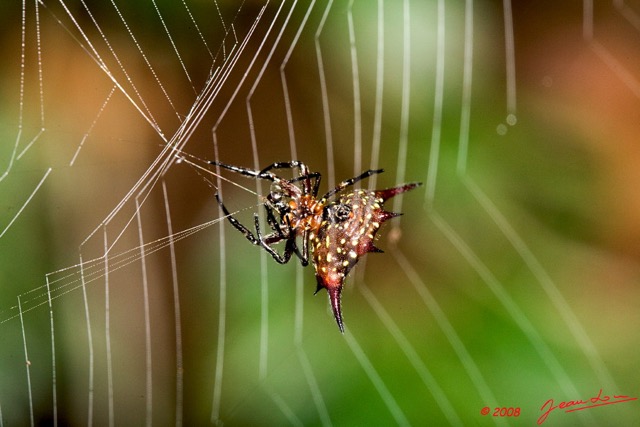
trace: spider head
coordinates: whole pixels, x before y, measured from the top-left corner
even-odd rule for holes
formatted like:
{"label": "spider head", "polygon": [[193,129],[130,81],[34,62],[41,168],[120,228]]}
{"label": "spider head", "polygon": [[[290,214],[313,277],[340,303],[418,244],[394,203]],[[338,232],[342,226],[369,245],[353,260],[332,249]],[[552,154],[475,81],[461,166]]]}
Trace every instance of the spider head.
{"label": "spider head", "polygon": [[267,197],[267,200],[270,206],[280,213],[286,212],[288,209],[288,204],[287,202],[290,197],[284,189],[280,180],[278,180],[271,184],[270,192]]}
{"label": "spider head", "polygon": [[344,333],[344,327],[341,310],[341,293],[344,281],[349,272],[362,256],[369,252],[383,252],[374,245],[376,234],[382,223],[401,214],[384,211],[383,205],[386,200],[398,194],[412,189],[420,184],[415,183],[384,190],[372,191],[359,190],[342,196],[334,202],[325,206],[322,215],[323,220],[314,237],[312,245],[313,253],[313,263],[316,271],[317,287],[316,293],[322,289],[326,289],[328,293],[332,310],[339,328]]}

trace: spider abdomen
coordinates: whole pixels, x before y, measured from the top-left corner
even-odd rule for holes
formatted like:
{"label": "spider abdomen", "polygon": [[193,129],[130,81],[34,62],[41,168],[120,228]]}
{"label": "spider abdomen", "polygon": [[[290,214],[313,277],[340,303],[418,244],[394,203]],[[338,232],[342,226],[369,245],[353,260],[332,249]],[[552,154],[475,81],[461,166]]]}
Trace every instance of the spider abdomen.
{"label": "spider abdomen", "polygon": [[316,271],[317,291],[324,288],[328,291],[333,312],[339,327],[343,331],[343,324],[340,306],[340,296],[344,281],[349,272],[363,255],[369,252],[383,252],[374,245],[377,233],[382,223],[400,214],[384,211],[383,206],[385,200],[399,193],[412,189],[416,186],[411,184],[406,186],[380,191],[370,191],[360,190],[343,196],[335,202],[325,207],[324,219],[313,240],[312,248],[313,252],[313,263]]}
{"label": "spider abdomen", "polygon": [[345,214],[343,209],[342,218],[330,215],[321,223],[313,245],[313,261],[318,274],[328,274],[337,279],[345,277],[361,256],[376,249],[372,243],[383,219],[380,217],[382,198],[376,198],[374,192],[361,191],[357,193],[351,193],[341,198],[333,204],[327,207],[328,211],[334,210],[338,211],[341,207],[348,207],[348,213]]}

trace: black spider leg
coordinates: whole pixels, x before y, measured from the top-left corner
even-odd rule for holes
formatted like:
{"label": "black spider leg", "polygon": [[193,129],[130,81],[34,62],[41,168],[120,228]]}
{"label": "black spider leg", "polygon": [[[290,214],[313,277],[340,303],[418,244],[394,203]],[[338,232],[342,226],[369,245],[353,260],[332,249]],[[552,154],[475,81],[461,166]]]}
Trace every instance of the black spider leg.
{"label": "black spider leg", "polygon": [[[312,194],[314,198],[317,196],[320,183],[321,175],[319,172],[310,172],[308,167],[304,162],[294,160],[289,162],[277,162],[270,165],[260,171],[260,174],[268,172],[273,169],[282,169],[287,168],[292,169],[298,166],[299,170],[299,176],[289,181],[291,183],[300,181],[304,181],[304,188],[303,190],[304,194]],[[315,179],[313,186],[310,184],[311,179]]]}
{"label": "black spider leg", "polygon": [[[209,164],[218,166],[250,177],[270,180],[275,182],[278,178],[268,171],[274,169],[278,169],[299,167],[301,170],[300,176],[299,176],[287,182],[292,183],[305,180],[305,194],[309,194],[309,191],[315,198],[317,195],[320,183],[321,175],[319,172],[310,172],[305,163],[299,161],[283,162],[277,162],[270,165],[260,171],[234,166],[215,161],[209,161]],[[316,179],[312,187],[308,184],[311,179]]]}
{"label": "black spider leg", "polygon": [[[279,179],[269,171],[273,169],[278,169],[299,167],[301,170],[300,176],[297,177],[288,182],[292,183],[304,180],[305,184],[304,193],[307,194],[311,193],[316,198],[320,184],[321,174],[318,172],[310,172],[305,163],[299,161],[283,162],[277,162],[270,165],[260,171],[229,165],[215,161],[210,161],[209,164],[218,166],[241,174],[247,176],[259,179],[265,179],[274,182]],[[316,179],[312,187],[309,183],[311,179]]]}
{"label": "black spider leg", "polygon": [[372,175],[381,173],[385,170],[381,169],[376,170],[368,170],[364,172],[358,176],[345,180],[340,183],[333,189],[326,193],[321,199],[321,203],[324,203],[327,199],[346,188],[362,180],[367,178]]}
{"label": "black spider leg", "polygon": [[276,162],[266,167],[259,172],[261,173],[265,173],[273,169],[291,169],[297,167],[301,170],[301,175],[307,174],[309,170],[306,164],[303,162],[294,160],[287,162]]}
{"label": "black spider leg", "polygon": [[222,167],[222,168],[230,170],[241,174],[247,176],[255,178],[265,179],[273,181],[277,178],[274,175],[268,172],[264,172],[225,164],[220,162],[214,161],[209,161],[209,164]]}
{"label": "black spider leg", "polygon": [[[321,174],[318,172],[313,172],[306,175],[300,176],[293,179],[288,182],[293,183],[301,181],[304,181],[305,187],[305,194],[311,194],[315,199],[317,196],[321,179]],[[310,184],[311,179],[315,179],[313,185]]]}
{"label": "black spider leg", "polygon": [[[274,214],[272,208],[265,204],[265,208],[267,215],[267,222],[275,232],[271,235],[264,237],[263,240],[268,245],[278,242],[282,240],[286,240],[285,247],[285,251],[282,256],[288,261],[292,253],[295,253],[300,260],[303,267],[307,266],[309,258],[308,254],[307,243],[308,239],[303,238],[303,249],[301,254],[296,242],[295,233],[291,229],[291,225],[285,211],[279,212],[280,218],[285,218],[287,229],[290,233],[288,235],[284,233]],[[270,240],[275,238],[275,240]]]}
{"label": "black spider leg", "polygon": [[[288,262],[292,253],[298,250],[291,245],[295,245],[295,235],[291,236],[286,236],[279,227],[273,233],[263,237],[260,230],[259,217],[256,213],[254,216],[254,221],[256,229],[257,239],[250,230],[243,225],[234,217],[231,214],[225,206],[217,193],[214,195],[223,212],[233,226],[238,230],[253,244],[264,248],[278,263],[283,264]],[[285,250],[282,256],[275,251],[270,245],[281,241],[286,239]]]}

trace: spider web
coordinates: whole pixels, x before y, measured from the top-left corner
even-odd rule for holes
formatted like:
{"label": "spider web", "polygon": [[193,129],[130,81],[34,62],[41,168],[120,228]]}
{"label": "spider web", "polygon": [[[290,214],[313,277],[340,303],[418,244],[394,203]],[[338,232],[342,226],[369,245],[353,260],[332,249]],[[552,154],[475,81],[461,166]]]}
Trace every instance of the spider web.
{"label": "spider web", "polygon": [[[640,6],[627,1],[520,5],[504,2],[226,1],[25,0],[6,5],[2,18],[0,195],[0,425],[51,424],[402,425],[533,424],[548,398],[558,402],[608,395],[640,396],[638,369],[640,199],[636,196],[640,83]],[[206,162],[213,159],[258,170],[275,161],[302,160],[323,175],[320,193],[369,168],[387,171],[360,184],[375,189],[420,180],[425,186],[389,201],[388,209],[406,214],[385,224],[378,244],[386,253],[365,256],[349,276],[343,295],[345,335],[336,329],[324,293],[314,296],[314,274],[295,260],[281,267],[229,226],[212,197],[219,190],[232,213],[249,226],[270,186],[235,174],[216,175]],[[546,424],[629,424],[640,419],[637,400],[568,413],[556,408]],[[519,408],[518,417],[494,416],[494,408]]]}

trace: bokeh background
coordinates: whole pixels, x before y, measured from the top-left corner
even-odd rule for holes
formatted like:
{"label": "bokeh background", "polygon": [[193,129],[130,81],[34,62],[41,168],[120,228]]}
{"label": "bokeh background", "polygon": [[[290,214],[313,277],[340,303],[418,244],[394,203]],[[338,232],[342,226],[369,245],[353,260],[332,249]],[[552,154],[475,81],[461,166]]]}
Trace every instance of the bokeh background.
{"label": "bokeh background", "polygon": [[[533,425],[544,402],[587,399],[598,394],[639,397],[640,291],[640,144],[640,6],[632,2],[381,2],[185,2],[176,1],[116,2],[96,1],[9,3],[0,17],[0,409],[0,425],[158,424],[301,425]],[[347,334],[338,333],[323,292],[316,295],[313,273],[294,262],[280,267],[222,220],[213,196],[220,181],[199,166],[216,157],[230,164],[261,167],[296,157],[323,174],[323,190],[372,166],[386,169],[374,182],[377,189],[420,180],[426,185],[388,203],[405,215],[385,225],[378,244],[386,253],[369,255],[353,270],[342,298]],[[161,151],[193,113],[192,109],[211,74],[229,72],[218,93],[200,96],[212,101],[182,148],[188,161],[172,164],[157,182],[144,176],[155,160],[172,157]],[[640,419],[638,400],[570,413],[555,410],[545,425],[631,425]],[[247,225],[260,208],[254,192],[270,188],[240,176],[227,173],[222,189],[228,206]],[[518,418],[481,415],[484,407],[521,408]],[[167,236],[204,224],[209,225],[167,247]],[[465,83],[465,46],[472,42],[472,68]],[[127,195],[138,181],[151,186]]]}

